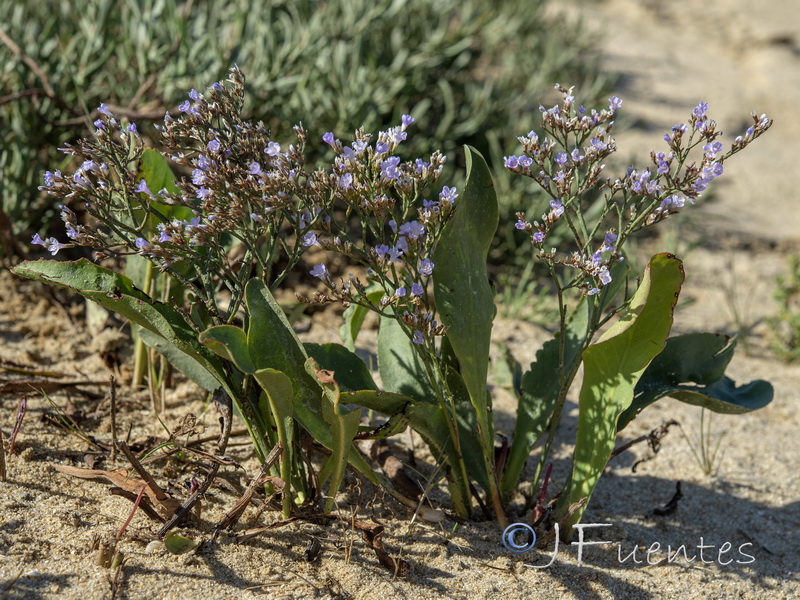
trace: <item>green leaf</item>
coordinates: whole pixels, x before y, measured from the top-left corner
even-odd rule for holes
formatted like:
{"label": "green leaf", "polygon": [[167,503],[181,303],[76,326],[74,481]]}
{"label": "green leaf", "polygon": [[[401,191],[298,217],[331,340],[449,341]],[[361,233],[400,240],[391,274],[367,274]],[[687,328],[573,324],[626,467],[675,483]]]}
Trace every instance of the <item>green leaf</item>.
{"label": "green leaf", "polygon": [[481,154],[467,145],[465,149],[468,181],[455,209],[455,214],[446,225],[437,246],[434,257],[435,268],[433,276],[435,297],[442,323],[448,327],[447,337],[459,362],[460,370],[476,416],[479,434],[486,456],[493,452],[493,429],[489,414],[490,399],[487,390],[487,380],[492,323],[496,309],[486,269],[488,251],[498,224],[498,206],[491,175]]}
{"label": "green leaf", "polygon": [[169,531],[164,538],[164,544],[167,550],[172,554],[178,555],[187,553],[197,547],[198,543],[188,538],[179,535]]}
{"label": "green leaf", "polygon": [[219,356],[228,359],[241,371],[248,374],[252,374],[259,368],[268,364],[259,360],[258,366],[253,361],[247,341],[247,336],[241,328],[231,325],[221,325],[211,327],[200,334],[199,339],[203,344]]}
{"label": "green leaf", "polygon": [[[531,450],[550,422],[560,389],[558,374],[559,360],[559,339],[557,337],[546,342],[536,355],[536,359],[522,377],[522,392],[519,398],[514,432],[501,483],[501,494],[507,498],[517,485]],[[574,362],[582,360],[579,352],[586,334],[588,323],[590,303],[582,298],[568,325],[564,351],[564,370],[570,371]]]}
{"label": "green leaf", "polygon": [[161,336],[149,330],[141,328],[139,332],[140,337],[144,343],[166,357],[171,364],[188,378],[204,389],[214,391],[220,387],[220,383],[211,371],[200,362],[180,350]]}
{"label": "green leaf", "polygon": [[[84,259],[73,262],[62,262],[50,260],[27,261],[11,269],[15,274],[72,290],[154,333],[159,335],[177,349],[197,361],[223,385],[227,386],[226,374],[217,358],[198,341],[196,332],[182,312],[171,306],[154,300],[133,285],[130,279]],[[228,390],[234,398],[234,393]]]}
{"label": "green leaf", "polygon": [[773,393],[771,384],[759,380],[737,388],[732,380],[724,376],[725,370],[733,355],[736,340],[722,334],[694,333],[668,339],[665,348],[650,364],[636,386],[633,402],[620,416],[617,427],[620,431],[645,408],[659,399],[668,396],[721,413],[740,414],[761,408],[771,401]]}
{"label": "green leaf", "polygon": [[[364,321],[370,309],[364,306],[356,304],[351,304],[345,311],[343,316],[344,322],[340,329],[340,335],[345,346],[351,351],[355,351],[355,343]],[[367,300],[373,304],[377,305],[385,293],[381,290],[368,291],[366,295]]]}
{"label": "green leaf", "polygon": [[254,376],[265,393],[268,406],[262,406],[262,412],[269,412],[272,418],[268,421],[275,424],[282,449],[281,462],[281,476],[285,486],[283,496],[283,516],[287,519],[291,512],[292,503],[289,488],[292,483],[292,466],[294,462],[293,425],[293,400],[294,392],[291,380],[284,374],[276,370],[267,368],[255,371]]}
{"label": "green leaf", "polygon": [[354,392],[364,390],[374,390],[378,389],[366,364],[353,352],[343,345],[334,343],[324,344],[305,343],[304,347],[308,355],[315,359],[320,368],[335,372],[337,382],[343,392]]}
{"label": "green leaf", "polygon": [[323,390],[327,400],[322,406],[325,419],[330,427],[332,442],[332,454],[327,460],[320,474],[320,486],[330,477],[330,485],[325,506],[325,512],[331,512],[337,494],[343,480],[349,455],[358,451],[351,445],[359,430],[360,417],[361,409],[349,411],[344,405],[340,404],[340,389],[331,372],[319,368],[314,359],[310,357],[305,365],[306,370],[317,382]]}
{"label": "green leaf", "polygon": [[[568,487],[559,503],[559,511],[562,516],[568,507],[579,500],[590,497],[614,447],[619,416],[632,402],[636,383],[650,363],[664,347],[672,324],[673,314],[684,276],[682,264],[674,255],[663,253],[652,258],[626,312],[598,341],[583,352],[584,378],[580,394],[578,426],[572,473]],[[570,527],[580,521],[586,504],[569,518]]]}
{"label": "green leaf", "polygon": [[263,281],[259,279],[252,279],[246,284],[245,297],[250,317],[247,333],[247,343],[252,363],[260,368],[271,368],[282,372],[292,381],[294,388],[294,411],[297,419],[317,441],[330,448],[331,437],[322,413],[320,387],[305,369],[305,363],[308,357],[303,346],[288,321],[283,311]]}
{"label": "green leaf", "polygon": [[427,372],[412,342],[395,319],[389,318],[382,318],[380,322],[377,347],[379,370],[384,388],[388,391],[410,397],[419,402],[436,405],[437,401],[435,394],[429,383]]}

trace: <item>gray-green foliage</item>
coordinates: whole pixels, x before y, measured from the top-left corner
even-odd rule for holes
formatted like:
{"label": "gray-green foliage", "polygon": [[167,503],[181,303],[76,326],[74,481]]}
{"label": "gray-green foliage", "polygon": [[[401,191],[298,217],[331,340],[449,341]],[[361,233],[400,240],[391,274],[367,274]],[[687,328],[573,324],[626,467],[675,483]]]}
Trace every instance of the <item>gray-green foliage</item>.
{"label": "gray-green foliage", "polygon": [[[36,189],[43,171],[64,164],[55,147],[86,134],[92,119],[86,116],[102,102],[126,108],[145,134],[143,122],[165,109],[175,110],[190,88],[223,78],[233,62],[248,74],[249,113],[269,126],[277,139],[289,135],[288,127],[302,120],[313,137],[329,130],[343,136],[356,122],[373,131],[397,122],[404,111],[413,114],[424,135],[410,141],[409,154],[419,155],[439,149],[455,158],[455,149],[466,142],[480,149],[499,167],[502,155],[531,120],[554,81],[579,84],[590,98],[602,91],[590,42],[577,26],[543,14],[543,0],[505,0],[491,4],[476,0],[344,0],[188,2],[173,0],[84,0],[80,2],[22,2],[0,0],[4,32],[44,71],[47,83],[5,44],[0,44],[0,96],[23,95],[0,106],[1,133],[0,182],[5,192],[0,207],[14,220],[18,232],[39,228],[43,215],[53,207]],[[531,207],[524,181],[514,186],[502,175],[497,183],[505,210]]]}
{"label": "gray-green foliage", "polygon": [[797,361],[800,357],[800,258],[796,255],[790,257],[788,274],[777,277],[774,297],[779,307],[777,315],[772,317],[767,321],[770,331],[772,349],[779,358],[788,362]]}

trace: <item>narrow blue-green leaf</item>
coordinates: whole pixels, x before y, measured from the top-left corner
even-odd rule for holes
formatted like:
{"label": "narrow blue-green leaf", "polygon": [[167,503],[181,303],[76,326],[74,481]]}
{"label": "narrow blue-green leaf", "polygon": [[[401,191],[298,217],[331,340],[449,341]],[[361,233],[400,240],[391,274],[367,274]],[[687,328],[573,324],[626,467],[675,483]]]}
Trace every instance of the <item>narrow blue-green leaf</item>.
{"label": "narrow blue-green leaf", "polygon": [[455,214],[447,224],[438,243],[434,258],[435,265],[433,274],[435,298],[442,323],[448,327],[447,336],[460,365],[460,370],[476,415],[482,444],[487,453],[493,448],[493,432],[489,415],[489,395],[486,389],[492,324],[495,312],[493,294],[486,271],[486,262],[489,248],[498,224],[498,206],[491,175],[482,155],[468,145],[465,149],[467,172],[466,185],[455,207]]}
{"label": "narrow blue-green leaf", "polygon": [[[684,277],[682,263],[674,255],[663,253],[652,258],[627,311],[597,342],[583,352],[584,378],[580,394],[578,426],[572,472],[568,489],[563,494],[558,507],[562,516],[569,506],[584,498],[590,498],[597,482],[613,450],[616,438],[618,417],[633,401],[634,388],[645,369],[664,347],[671,328],[674,309]],[[570,527],[580,521],[586,504],[568,519]]]}

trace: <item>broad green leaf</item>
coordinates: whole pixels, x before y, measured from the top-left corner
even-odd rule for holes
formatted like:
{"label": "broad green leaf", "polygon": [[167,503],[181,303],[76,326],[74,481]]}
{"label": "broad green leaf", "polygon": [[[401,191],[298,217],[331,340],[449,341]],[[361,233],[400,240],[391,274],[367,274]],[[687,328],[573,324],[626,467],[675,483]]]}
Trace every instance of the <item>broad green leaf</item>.
{"label": "broad green leaf", "polygon": [[[514,432],[501,482],[501,494],[507,498],[516,487],[529,455],[539,437],[543,434],[551,420],[561,386],[558,376],[559,360],[559,341],[557,337],[546,342],[536,355],[536,359],[522,377],[522,392],[519,398]],[[586,336],[591,305],[585,298],[580,301],[568,324],[564,352],[564,369],[566,373],[576,367],[575,362],[582,360],[579,352]]]}
{"label": "broad green leaf", "polygon": [[773,387],[768,381],[756,380],[744,385],[737,387],[733,380],[726,376],[709,386],[698,390],[684,389],[670,393],[670,396],[683,402],[707,408],[717,413],[730,414],[741,414],[753,411],[764,407],[772,401],[774,393]]}
{"label": "broad green leaf", "polygon": [[304,348],[309,356],[315,359],[320,368],[335,372],[335,378],[342,392],[355,392],[363,390],[374,390],[378,389],[365,363],[353,352],[343,345],[334,343],[324,344],[305,343]]}
{"label": "broad green leaf", "polygon": [[448,327],[447,337],[459,362],[460,368],[475,414],[484,454],[493,453],[493,428],[489,415],[490,399],[487,390],[487,380],[492,324],[495,312],[494,300],[486,269],[488,251],[498,224],[498,208],[491,175],[481,154],[467,145],[465,149],[467,172],[467,182],[455,209],[455,213],[445,227],[436,249],[434,257],[435,266],[433,275],[435,298],[442,323]]}
{"label": "broad green leaf", "polygon": [[317,383],[305,369],[305,363],[308,357],[303,346],[288,321],[283,311],[263,281],[259,279],[250,279],[244,291],[250,317],[247,333],[247,342],[252,362],[260,368],[271,368],[282,372],[292,381],[294,388],[294,413],[299,421],[317,441],[330,448],[331,436],[322,414],[321,401],[321,391]]}
{"label": "broad green leaf", "polygon": [[[578,425],[572,472],[569,484],[558,504],[561,517],[568,506],[584,498],[590,498],[597,482],[614,448],[619,416],[632,402],[636,383],[650,363],[664,347],[671,328],[674,309],[684,277],[682,263],[674,255],[663,253],[652,258],[626,313],[595,343],[583,352],[584,378],[580,394]],[[585,505],[569,518],[570,527],[581,520]]]}
{"label": "broad green leaf", "polygon": [[378,358],[379,370],[384,388],[388,391],[406,396],[420,402],[436,405],[437,401],[435,394],[429,383],[427,372],[411,341],[397,321],[391,318],[381,318],[378,335]]}
{"label": "broad green leaf", "polygon": [[162,337],[180,351],[193,358],[217,378],[223,386],[227,385],[226,375],[219,360],[198,341],[196,332],[182,313],[174,307],[154,300],[132,284],[131,279],[94,264],[84,258],[73,262],[62,262],[51,260],[27,261],[11,269],[17,275],[70,289]]}
{"label": "broad green leaf", "polygon": [[327,460],[320,474],[320,486],[330,477],[330,485],[324,511],[330,513],[337,494],[343,480],[349,455],[358,451],[351,445],[359,430],[360,417],[361,409],[349,411],[340,401],[340,389],[331,372],[319,368],[317,364],[313,358],[309,358],[305,365],[307,371],[317,382],[323,390],[327,401],[322,403],[322,408],[324,417],[330,427],[332,440],[331,455]]}
{"label": "broad green leaf", "polygon": [[220,383],[214,375],[201,363],[178,349],[161,336],[149,330],[141,328],[139,334],[144,343],[166,357],[171,364],[188,378],[204,389],[214,391],[220,387]]}
{"label": "broad green leaf", "polygon": [[219,325],[210,328],[200,334],[199,338],[202,343],[218,355],[229,360],[241,371],[248,374],[252,374],[259,368],[264,367],[267,363],[260,361],[256,364],[251,356],[247,341],[247,336],[241,328],[231,325]]}
{"label": "broad green leaf", "polygon": [[[364,321],[370,310],[366,307],[356,304],[352,304],[345,311],[343,316],[344,320],[344,324],[340,327],[340,335],[345,346],[351,351],[355,351],[355,343]],[[368,291],[366,295],[368,301],[375,305],[380,301],[384,294],[383,290]]]}
{"label": "broad green leaf", "polygon": [[634,399],[630,407],[621,414],[617,430],[621,430],[646,407],[661,398],[669,396],[688,403],[698,405],[720,413],[739,414],[752,411],[767,405],[772,400],[772,386],[765,381],[756,381],[737,388],[733,381],[723,375],[733,355],[736,340],[722,334],[694,333],[668,339],[665,348],[650,364],[636,386]]}

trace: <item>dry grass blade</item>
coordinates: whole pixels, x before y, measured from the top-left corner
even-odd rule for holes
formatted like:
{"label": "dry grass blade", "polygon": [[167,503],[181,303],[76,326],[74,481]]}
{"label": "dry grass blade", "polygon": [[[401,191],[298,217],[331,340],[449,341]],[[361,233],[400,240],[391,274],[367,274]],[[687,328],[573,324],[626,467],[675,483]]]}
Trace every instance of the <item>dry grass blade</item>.
{"label": "dry grass blade", "polygon": [[[205,479],[190,496],[175,512],[156,534],[160,537],[164,536],[168,531],[182,521],[212,484],[219,469],[220,462],[214,461]],[[214,403],[220,414],[221,431],[217,444],[217,453],[218,457],[224,456],[231,430],[232,406],[232,400],[225,391],[220,388],[214,394]]]}
{"label": "dry grass blade", "polygon": [[282,490],[286,483],[278,477],[271,477],[267,474],[279,456],[282,449],[280,443],[277,443],[266,459],[242,496],[236,503],[232,509],[217,523],[216,530],[226,529],[230,529],[237,523],[258,487],[267,481],[270,481]]}
{"label": "dry grass blade", "polygon": [[384,531],[384,525],[359,520],[349,517],[344,517],[334,514],[322,513],[293,517],[265,526],[247,530],[236,537],[236,542],[241,543],[265,532],[282,527],[298,521],[338,520],[361,532],[363,539],[375,553],[381,565],[391,571],[395,576],[404,577],[410,573],[411,565],[405,560],[392,557],[385,549],[382,538]]}
{"label": "dry grass blade", "polygon": [[[131,476],[131,471],[124,469],[113,471],[108,471],[96,469],[86,469],[65,465],[54,464],[53,467],[58,471],[67,475],[84,479],[103,479],[126,491],[136,494],[146,482],[142,479]],[[166,519],[170,518],[180,506],[179,502],[168,496],[159,488],[160,495],[155,493],[148,484],[145,492],[148,498],[156,508],[161,516]]]}
{"label": "dry grass blade", "polygon": [[25,415],[27,410],[27,396],[21,396],[18,406],[15,423],[9,442],[9,457],[13,454],[17,435],[19,432]]}
{"label": "dry grass blade", "polygon": [[7,480],[5,453],[4,438],[1,429],[0,432],[0,481],[6,482]]}

